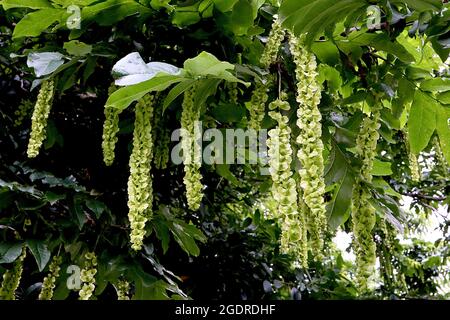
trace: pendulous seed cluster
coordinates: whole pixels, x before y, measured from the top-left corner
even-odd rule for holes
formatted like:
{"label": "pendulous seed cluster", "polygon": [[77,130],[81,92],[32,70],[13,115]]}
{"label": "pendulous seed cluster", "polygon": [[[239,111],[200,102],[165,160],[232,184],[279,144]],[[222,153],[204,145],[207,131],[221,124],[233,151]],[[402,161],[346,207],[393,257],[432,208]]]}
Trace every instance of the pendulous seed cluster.
{"label": "pendulous seed cluster", "polygon": [[6,271],[3,275],[3,280],[0,289],[0,300],[15,300],[15,292],[19,286],[22,275],[23,269],[23,263],[25,259],[26,255],[26,248],[24,247],[20,256],[16,260],[13,265],[12,269]]}
{"label": "pendulous seed cluster", "polygon": [[282,225],[281,246],[281,251],[287,254],[291,254],[295,256],[300,266],[305,266],[307,261],[306,241],[305,240],[306,233],[304,220],[298,210],[298,204],[297,185],[293,177],[291,168],[293,151],[291,145],[291,130],[289,126],[289,120],[287,116],[282,115],[281,111],[289,111],[291,105],[286,101],[287,97],[283,92],[280,98],[276,100],[269,105],[269,116],[277,122],[277,126],[268,132],[269,138],[267,141],[270,171],[273,182],[272,187],[272,195],[275,201],[275,212],[274,217],[281,221]]}
{"label": "pendulous seed cluster", "polygon": [[417,156],[410,151],[409,142],[409,136],[407,130],[402,133],[404,134],[405,142],[408,154],[408,159],[409,167],[411,175],[411,180],[415,182],[419,182],[421,179],[420,167]]}
{"label": "pendulous seed cluster", "polygon": [[97,258],[94,252],[89,252],[84,255],[85,260],[84,267],[81,271],[80,278],[83,284],[79,293],[79,300],[89,300],[92,296],[94,292],[95,288],[95,276],[97,272]]}
{"label": "pendulous seed cluster", "polygon": [[[119,131],[119,116],[121,112],[119,109],[113,108],[106,108],[105,106],[104,111],[105,119],[103,127],[102,146],[104,162],[107,166],[111,166],[115,159],[115,147],[117,143],[118,139],[117,135]],[[110,95],[117,89],[112,84],[108,90],[108,95]]]}
{"label": "pendulous seed cluster", "polygon": [[285,37],[286,33],[285,29],[281,25],[278,20],[275,20],[272,26],[265,49],[261,57],[260,61],[264,68],[269,68],[271,64],[275,62],[278,55],[278,52],[283,41]]}
{"label": "pendulous seed cluster", "polygon": [[359,179],[355,184],[352,195],[352,215],[354,239],[354,247],[356,258],[356,266],[357,270],[356,279],[359,287],[363,292],[367,289],[371,277],[373,276],[376,258],[376,245],[374,241],[372,232],[376,222],[376,212],[369,201],[371,197],[370,193],[364,186],[364,182],[371,182],[373,165],[376,155],[377,144],[379,137],[378,130],[380,126],[379,120],[380,116],[380,111],[377,107],[372,113],[371,117],[364,117],[356,143],[356,155],[362,162]]}
{"label": "pendulous seed cluster", "polygon": [[32,119],[31,131],[28,145],[27,154],[29,158],[34,158],[38,155],[43,142],[45,140],[46,136],[47,125],[48,119],[52,106],[54,94],[54,87],[55,85],[54,80],[50,79],[42,82],[42,83],[33,112]]}
{"label": "pendulous seed cluster", "polygon": [[186,195],[189,208],[194,211],[199,209],[200,207],[203,196],[203,186],[201,181],[202,177],[200,172],[201,164],[201,155],[202,151],[199,141],[201,135],[199,125],[200,112],[199,107],[195,105],[194,97],[196,90],[194,88],[185,92],[182,106],[181,127],[181,145],[183,154],[184,172],[185,170],[184,182],[186,189]]}
{"label": "pendulous seed cluster", "polygon": [[130,300],[129,294],[130,288],[130,284],[128,281],[124,280],[119,280],[116,284],[115,286],[117,294],[117,300]]}
{"label": "pendulous seed cluster", "polygon": [[51,300],[53,296],[56,280],[59,276],[61,261],[62,263],[62,258],[59,256],[55,256],[49,266],[49,271],[48,275],[44,278],[42,286],[41,291],[38,298],[40,300]]}
{"label": "pendulous seed cluster", "polygon": [[[265,115],[266,104],[269,98],[268,91],[274,80],[270,79],[265,82],[258,82],[255,87],[249,105],[249,111],[250,117],[248,123],[248,128],[252,129],[257,131],[261,129],[261,124]],[[276,61],[281,44],[285,37],[285,31],[279,22],[276,21],[272,24],[272,28],[269,34],[268,40],[260,60],[261,65],[265,68],[269,68],[271,64]]]}
{"label": "pendulous seed cluster", "polygon": [[142,249],[143,241],[146,232],[145,228],[147,221],[152,217],[153,192],[151,170],[151,164],[153,156],[152,122],[153,110],[153,97],[148,94],[138,101],[135,108],[135,121],[133,137],[133,149],[129,160],[130,174],[128,182],[128,198],[129,218],[131,230],[130,240],[132,248],[136,251]]}
{"label": "pendulous seed cluster", "polygon": [[156,169],[162,170],[167,168],[170,158],[170,132],[167,121],[164,116],[162,112],[162,108],[159,103],[155,110],[153,128],[154,133],[153,138],[155,149],[153,162]]}
{"label": "pendulous seed cluster", "polygon": [[310,243],[310,247],[313,251],[315,259],[320,259],[323,246],[323,237],[326,226],[326,208],[324,200],[325,189],[324,174],[324,163],[323,154],[324,146],[321,139],[322,131],[321,121],[322,117],[318,107],[321,99],[321,89],[317,79],[317,66],[315,56],[302,45],[303,40],[296,37],[290,33],[289,39],[291,51],[296,67],[297,89],[297,95],[296,99],[299,105],[297,112],[297,125],[300,130],[297,138],[298,150],[297,155],[301,165],[301,169],[299,170],[301,193],[305,204],[308,209],[306,220]]}

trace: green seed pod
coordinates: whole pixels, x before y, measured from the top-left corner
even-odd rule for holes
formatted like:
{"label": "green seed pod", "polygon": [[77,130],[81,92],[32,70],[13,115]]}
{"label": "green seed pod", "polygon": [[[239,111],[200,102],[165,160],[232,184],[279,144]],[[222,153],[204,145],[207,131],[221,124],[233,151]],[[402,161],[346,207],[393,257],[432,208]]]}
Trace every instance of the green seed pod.
{"label": "green seed pod", "polygon": [[130,169],[130,174],[128,182],[128,196],[129,218],[131,229],[130,241],[134,250],[141,250],[145,233],[145,225],[152,215],[153,196],[153,192],[151,170],[151,163],[153,159],[152,119],[153,111],[153,97],[150,95],[146,95],[136,103],[135,112],[135,124],[133,138],[133,148],[129,163]]}
{"label": "green seed pod", "polygon": [[[106,108],[105,106],[104,110],[105,120],[103,128],[102,143],[103,154],[104,162],[107,166],[111,166],[115,159],[115,147],[117,143],[118,139],[117,135],[119,131],[119,116],[121,112],[119,109],[113,108]],[[108,94],[111,95],[116,89],[114,85],[111,85],[108,91]]]}
{"label": "green seed pod", "polygon": [[269,34],[268,40],[263,53],[261,57],[260,61],[264,68],[269,68],[272,63],[274,63],[277,59],[278,52],[286,34],[286,32],[279,22],[277,20],[272,24],[272,28]]}
{"label": "green seed pod", "polygon": [[38,155],[42,144],[46,137],[47,122],[51,109],[53,101],[54,93],[54,88],[55,84],[53,79],[43,81],[39,92],[32,116],[32,120],[31,131],[29,140],[27,153],[29,158],[33,158]]}
{"label": "green seed pod", "polygon": [[369,201],[371,197],[369,193],[363,186],[362,181],[371,182],[373,178],[371,174],[376,154],[377,142],[379,138],[378,130],[380,126],[379,120],[380,116],[380,111],[378,107],[373,113],[371,117],[367,117],[363,120],[356,143],[356,153],[362,162],[359,179],[354,186],[352,197],[352,213],[354,240],[354,248],[356,256],[356,267],[357,269],[356,278],[358,285],[362,292],[366,291],[374,272],[376,257],[376,245],[374,241],[372,232],[376,222],[376,212]]}
{"label": "green seed pod", "polygon": [[161,170],[166,169],[170,159],[170,132],[167,121],[163,113],[161,104],[158,104],[158,108],[155,108],[154,117],[153,128],[154,132],[153,137],[154,146],[155,146],[154,158],[153,163],[154,161],[155,168]]}
{"label": "green seed pod", "polygon": [[203,186],[201,182],[202,177],[200,172],[201,164],[201,155],[202,151],[199,143],[200,135],[201,135],[199,126],[200,111],[197,105],[195,107],[194,98],[196,90],[195,88],[185,92],[184,96],[181,120],[181,145],[183,153],[183,159],[185,174],[184,179],[184,183],[186,187],[186,195],[189,208],[194,211],[199,209],[203,196]]}
{"label": "green seed pod", "polygon": [[305,251],[306,242],[304,240],[305,228],[304,219],[301,212],[298,211],[298,203],[297,186],[293,176],[291,168],[293,151],[291,145],[291,130],[289,126],[289,119],[281,114],[280,110],[290,110],[289,102],[285,101],[286,97],[283,93],[281,98],[273,102],[269,105],[269,109],[274,110],[268,113],[278,123],[277,127],[269,131],[269,138],[267,141],[269,161],[269,170],[273,180],[272,189],[272,195],[276,204],[275,211],[273,217],[280,220],[282,228],[281,243],[281,252],[293,255],[296,259],[296,265],[302,266],[306,266],[307,258]]}
{"label": "green seed pod", "polygon": [[6,271],[3,275],[3,280],[0,289],[0,300],[15,300],[15,292],[19,286],[22,275],[23,269],[23,263],[25,259],[26,255],[26,248],[24,247],[21,254],[14,263],[12,269]]}
{"label": "green seed pod", "polygon": [[[257,83],[253,92],[249,105],[249,109],[250,117],[248,123],[248,128],[252,129],[257,131],[261,129],[261,124],[264,119],[266,104],[269,98],[267,93],[274,80],[270,79],[263,83]],[[269,68],[271,64],[277,60],[277,57],[280,46],[285,37],[285,31],[279,22],[275,21],[270,32],[269,37],[260,61],[264,68]]]}
{"label": "green seed pod", "polygon": [[83,284],[79,293],[79,300],[89,300],[92,296],[95,290],[95,276],[97,272],[97,258],[94,252],[89,252],[85,254],[85,261],[84,266],[81,272],[80,278]]}
{"label": "green seed pod", "polygon": [[59,256],[55,256],[49,266],[49,272],[47,276],[45,277],[43,282],[41,291],[38,298],[40,300],[51,300],[53,296],[55,285],[56,287],[56,280],[59,276],[61,261],[62,263],[62,258]]}
{"label": "green seed pod", "polygon": [[249,105],[249,111],[250,117],[248,123],[248,128],[257,131],[261,129],[261,124],[264,118],[265,114],[266,103],[267,103],[269,97],[267,92],[270,86],[270,81],[263,83],[259,83],[261,82],[256,83],[254,91],[252,92],[252,96]]}
{"label": "green seed pod", "polygon": [[321,99],[321,89],[317,79],[318,76],[315,56],[302,45],[302,40],[290,34],[290,45],[291,51],[296,67],[297,89],[297,101],[299,105],[297,112],[297,125],[300,129],[297,141],[299,151],[297,155],[301,165],[299,172],[301,192],[304,202],[308,209],[307,222],[309,238],[315,259],[320,259],[322,255],[323,241],[323,237],[326,227],[326,209],[324,199],[325,189],[324,174],[323,143],[321,139],[322,132],[321,121],[322,117],[318,107]]}
{"label": "green seed pod", "polygon": [[440,145],[438,137],[434,137],[432,141],[433,145],[433,149],[435,153],[435,165],[442,170],[444,179],[449,177],[449,172],[450,168],[447,162],[443,153]]}
{"label": "green seed pod", "polygon": [[409,137],[409,135],[407,131],[403,131],[404,139],[406,147],[408,154],[408,160],[411,177],[411,180],[415,182],[419,182],[421,179],[420,168],[417,156],[413,154],[410,150]]}
{"label": "green seed pod", "polygon": [[130,300],[129,293],[130,289],[130,285],[128,281],[124,280],[120,280],[115,284],[115,288],[117,293],[117,299],[120,300]]}
{"label": "green seed pod", "polygon": [[18,127],[22,125],[24,120],[28,115],[31,110],[33,110],[33,103],[29,100],[23,100],[16,111],[15,110],[14,114],[16,117],[14,124],[15,127]]}

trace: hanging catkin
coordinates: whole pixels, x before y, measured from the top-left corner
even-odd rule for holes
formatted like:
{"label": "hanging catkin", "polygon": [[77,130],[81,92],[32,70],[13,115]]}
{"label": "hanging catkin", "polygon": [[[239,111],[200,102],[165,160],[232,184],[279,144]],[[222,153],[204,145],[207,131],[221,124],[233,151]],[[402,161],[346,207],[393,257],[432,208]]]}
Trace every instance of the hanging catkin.
{"label": "hanging catkin", "polygon": [[6,271],[3,275],[3,280],[0,289],[0,300],[15,300],[15,292],[19,286],[22,275],[23,269],[23,263],[25,259],[26,255],[26,248],[24,247],[20,256],[16,260],[13,265],[12,269]]}
{"label": "hanging catkin", "polygon": [[115,284],[115,288],[117,293],[117,300],[130,300],[129,294],[130,288],[130,284],[128,281],[124,280],[120,280]]}
{"label": "hanging catkin", "polygon": [[53,79],[49,79],[42,82],[42,83],[37,99],[34,109],[32,117],[31,131],[28,145],[27,154],[29,158],[34,158],[38,155],[43,142],[46,138],[47,125],[48,119],[52,106],[54,94],[54,86],[55,84]]}
{"label": "hanging catkin", "polygon": [[[103,156],[104,162],[107,166],[111,166],[115,159],[115,147],[118,140],[117,135],[119,131],[119,116],[121,112],[118,108],[107,108],[105,105],[104,111],[105,119],[103,128],[102,143]],[[114,84],[109,87],[108,91],[108,95],[111,95],[116,89]]]}
{"label": "hanging catkin", "polygon": [[152,123],[153,107],[153,97],[148,94],[139,100],[135,108],[135,121],[133,137],[133,149],[129,160],[130,174],[128,182],[128,196],[129,218],[131,230],[130,240],[133,250],[140,250],[143,244],[143,240],[146,232],[145,228],[147,221],[152,217],[153,192],[151,170],[151,165],[153,154]]}
{"label": "hanging catkin", "polygon": [[41,291],[38,298],[40,300],[51,300],[53,296],[56,280],[59,276],[60,269],[60,265],[63,259],[59,256],[55,256],[49,266],[49,271],[48,275],[44,278]]}
{"label": "hanging catkin", "polygon": [[441,148],[438,137],[434,137],[432,141],[434,153],[435,153],[435,165],[442,170],[443,176],[445,178],[449,178],[450,174],[449,172],[450,168],[446,160]]}
{"label": "hanging catkin", "polygon": [[306,246],[304,235],[306,231],[303,218],[298,210],[298,203],[297,186],[293,176],[291,168],[293,151],[291,145],[291,130],[289,126],[289,120],[287,116],[282,115],[281,111],[289,111],[290,107],[286,94],[282,93],[280,98],[269,105],[269,116],[277,122],[277,126],[268,132],[269,138],[267,141],[270,171],[273,180],[272,189],[272,194],[276,204],[274,218],[280,220],[282,229],[281,242],[281,252],[288,254],[292,254],[296,259],[296,264],[302,266],[306,266],[307,258],[305,250]]}
{"label": "hanging catkin", "polygon": [[170,159],[170,131],[168,126],[168,122],[164,115],[161,104],[157,103],[154,112],[153,131],[154,154],[153,160],[155,168],[161,170],[166,169]]}
{"label": "hanging catkin", "polygon": [[323,235],[326,228],[326,209],[324,199],[325,189],[324,174],[323,143],[321,139],[322,132],[321,121],[322,117],[318,107],[321,99],[321,90],[317,78],[317,68],[315,56],[304,47],[300,39],[291,34],[290,37],[290,45],[291,51],[296,67],[297,89],[297,101],[299,105],[297,112],[297,125],[300,130],[297,138],[298,150],[297,155],[301,165],[301,169],[299,171],[301,192],[303,200],[308,209],[306,219],[311,249],[315,258],[320,260],[323,246]]}
{"label": "hanging catkin", "polygon": [[[269,97],[267,92],[274,81],[270,77],[263,82],[258,82],[255,86],[249,105],[249,109],[250,117],[248,123],[248,128],[257,131],[261,129],[261,124],[264,118],[266,105]],[[275,21],[272,26],[266,45],[260,60],[261,65],[265,68],[268,69],[272,63],[276,61],[281,44],[285,37],[285,31],[279,22]]]}
{"label": "hanging catkin", "polygon": [[80,279],[83,283],[80,291],[79,292],[79,300],[89,300],[92,296],[95,290],[95,276],[97,272],[97,258],[94,252],[89,252],[84,255],[85,260],[83,269],[81,270]]}
{"label": "hanging catkin", "polygon": [[203,186],[201,181],[202,177],[200,172],[202,151],[199,141],[201,128],[199,126],[200,110],[199,106],[196,106],[194,99],[196,90],[195,87],[185,92],[182,108],[181,125],[181,145],[183,154],[184,172],[185,170],[184,182],[186,189],[186,195],[189,208],[194,211],[199,209],[203,196]]}
{"label": "hanging catkin", "polygon": [[421,179],[420,167],[417,156],[410,151],[409,136],[408,131],[403,131],[406,148],[408,153],[408,159],[409,167],[411,175],[411,180],[415,182],[419,182]]}
{"label": "hanging catkin", "polygon": [[377,142],[379,138],[378,130],[380,126],[379,120],[380,116],[380,111],[377,107],[369,118],[369,115],[363,120],[356,143],[356,155],[362,162],[359,180],[358,178],[353,190],[352,199],[352,215],[354,239],[354,247],[356,258],[356,278],[358,285],[362,292],[366,291],[370,282],[370,278],[373,276],[376,258],[376,245],[374,241],[372,232],[376,222],[376,212],[369,201],[371,196],[363,184],[365,182],[371,182],[373,165],[376,155]]}

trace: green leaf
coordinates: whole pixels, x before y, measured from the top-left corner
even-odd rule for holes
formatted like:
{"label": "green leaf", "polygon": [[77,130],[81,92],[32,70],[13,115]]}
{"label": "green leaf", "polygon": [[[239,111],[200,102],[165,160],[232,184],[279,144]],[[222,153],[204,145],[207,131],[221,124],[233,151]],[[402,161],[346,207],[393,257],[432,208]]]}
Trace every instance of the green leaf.
{"label": "green leaf", "polygon": [[411,8],[420,11],[439,11],[442,7],[442,0],[404,0],[398,1],[400,0],[395,0],[390,2],[397,4],[406,4]]}
{"label": "green leaf", "polygon": [[222,12],[228,12],[232,10],[238,0],[214,0],[214,4],[217,9]]}
{"label": "green leaf", "polygon": [[114,92],[108,99],[106,103],[106,107],[116,108],[122,110],[128,107],[131,103],[140,99],[149,92],[154,91],[162,91],[174,84],[182,81],[186,79],[180,76],[160,74],[149,80],[133,85],[122,88]]}
{"label": "green leaf", "polygon": [[387,33],[371,33],[355,32],[350,34],[348,38],[343,38],[343,40],[338,41],[338,44],[347,44],[348,41],[359,46],[370,46],[380,51],[384,51],[390,53],[394,55],[404,62],[409,63],[415,62],[414,56],[410,53],[397,41],[392,41]]}
{"label": "green leaf", "polygon": [[408,122],[408,128],[410,147],[411,152],[417,155],[427,146],[436,128],[436,116],[439,106],[435,100],[424,93],[420,91],[416,91],[415,97],[412,105]]}
{"label": "green leaf", "polygon": [[322,63],[325,63],[331,66],[335,66],[339,64],[340,62],[340,54],[338,49],[334,43],[330,41],[324,41],[322,42],[316,42],[312,44],[311,49],[312,51]]}
{"label": "green leaf", "polygon": [[160,219],[155,219],[154,222],[154,227],[156,234],[157,238],[161,241],[161,245],[163,250],[164,255],[167,251],[169,247],[170,240],[169,229],[166,223]]}
{"label": "green leaf", "polygon": [[26,15],[21,19],[14,29],[13,35],[13,39],[24,37],[34,37],[38,36],[49,27],[56,22],[61,20],[63,16],[66,12],[62,9],[56,9],[50,8],[48,9],[42,9],[38,11],[33,12]]}
{"label": "green leaf", "polygon": [[164,101],[163,107],[163,111],[165,111],[170,104],[182,94],[186,91],[193,87],[197,80],[191,79],[186,79],[178,84],[173,88],[170,90],[166,97]]}
{"label": "green leaf", "polygon": [[45,199],[51,204],[49,205],[53,205],[58,202],[58,201],[66,198],[66,195],[64,194],[58,194],[51,191],[47,191],[46,193],[45,191]]}
{"label": "green leaf", "polygon": [[347,221],[350,215],[350,210],[353,187],[355,180],[353,175],[346,168],[343,179],[338,183],[333,200],[331,202],[327,207],[328,213],[328,223],[331,229],[334,230]]}
{"label": "green leaf", "polygon": [[335,92],[341,87],[343,82],[340,74],[339,71],[329,65],[321,64],[318,69],[318,73],[319,73],[318,79],[319,83],[323,83],[327,80],[328,88],[331,92]]}
{"label": "green leaf", "polygon": [[44,242],[45,241],[35,240],[27,240],[26,245],[27,243],[27,246],[30,250],[36,261],[39,271],[42,272],[50,259],[51,255],[51,254],[47,246]]}
{"label": "green leaf", "polygon": [[108,0],[89,6],[82,8],[82,19],[93,20],[101,26],[107,26],[112,25],[117,22],[122,20],[127,17],[136,14],[149,14],[151,10],[141,5],[137,2],[133,0]]}
{"label": "green leaf", "polygon": [[233,28],[234,33],[239,36],[247,34],[249,28],[253,26],[254,18],[253,12],[253,8],[251,4],[248,0],[240,0],[234,5],[231,17],[231,24]]}
{"label": "green leaf", "polygon": [[307,44],[311,44],[317,35],[329,26],[333,26],[338,22],[343,20],[348,16],[360,10],[364,10],[367,6],[367,2],[363,0],[342,0],[338,1],[332,0],[286,0],[282,2],[279,14],[283,25],[292,31],[297,35],[303,34],[307,34],[306,39]]}
{"label": "green leaf", "polygon": [[436,78],[434,79],[426,80],[422,82],[420,86],[422,90],[433,92],[442,92],[449,91],[450,89],[450,79],[442,78]]}
{"label": "green leaf", "polygon": [[206,238],[201,231],[194,226],[177,219],[178,220],[174,220],[172,225],[170,228],[175,240],[186,253],[193,256],[197,256],[200,254],[200,250],[195,240],[198,240],[202,242],[206,242]]}
{"label": "green leaf", "polygon": [[0,242],[0,264],[5,263],[11,263],[13,262],[21,255],[22,251],[23,244],[20,242],[16,242],[10,243],[6,242],[2,242],[1,244]]}
{"label": "green leaf", "polygon": [[77,56],[85,56],[91,53],[93,47],[90,45],[84,43],[77,40],[72,40],[74,41],[65,42],[63,47],[70,55]]}
{"label": "green leaf", "polygon": [[437,99],[443,104],[450,104],[450,91],[448,92],[441,93],[437,95]]}
{"label": "green leaf", "polygon": [[101,217],[102,213],[106,211],[107,209],[106,205],[102,202],[94,199],[87,199],[85,202],[86,206],[94,213],[97,219],[98,219]]}
{"label": "green leaf", "polygon": [[226,179],[232,183],[232,184],[237,186],[239,185],[239,181],[238,180],[233,174],[230,170],[228,164],[215,164],[216,172],[222,177]]}
{"label": "green leaf", "polygon": [[75,196],[73,201],[73,205],[71,207],[71,213],[74,217],[77,224],[79,228],[79,230],[83,230],[82,229],[87,220],[86,214],[83,208],[82,203],[82,197],[80,196]]}
{"label": "green leaf", "polygon": [[392,164],[389,162],[383,162],[377,159],[374,160],[373,168],[371,174],[374,176],[389,176],[393,174],[391,167]]}
{"label": "green leaf", "polygon": [[191,74],[195,76],[211,76],[220,77],[229,70],[234,70],[235,66],[227,62],[222,62],[213,55],[204,51],[197,56],[197,57],[186,60],[184,64],[184,69]]}
{"label": "green leaf", "polygon": [[450,108],[442,106],[438,107],[437,120],[437,132],[439,136],[440,144],[443,153],[448,163],[450,163]]}
{"label": "green leaf", "polygon": [[204,104],[210,96],[214,95],[216,93],[217,89],[218,86],[221,81],[220,79],[204,79],[199,81],[197,85],[196,90],[194,97],[194,102],[196,107],[198,108],[202,108]]}
{"label": "green leaf", "polygon": [[52,8],[51,4],[46,0],[2,0],[1,4],[5,10],[8,10],[12,8],[26,8],[35,9]]}
{"label": "green leaf", "polygon": [[235,123],[241,121],[246,114],[246,108],[240,105],[230,104],[219,104],[218,106],[213,109],[211,113],[215,119],[223,123]]}

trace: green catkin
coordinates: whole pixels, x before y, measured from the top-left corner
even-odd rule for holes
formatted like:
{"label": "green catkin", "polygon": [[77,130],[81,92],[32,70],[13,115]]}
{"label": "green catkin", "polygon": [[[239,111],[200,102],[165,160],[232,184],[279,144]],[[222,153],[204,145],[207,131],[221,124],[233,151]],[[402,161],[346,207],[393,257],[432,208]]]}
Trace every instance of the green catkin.
{"label": "green catkin", "polygon": [[257,131],[261,129],[261,124],[264,118],[265,114],[265,108],[269,97],[267,92],[270,86],[270,82],[261,83],[263,82],[259,82],[255,84],[255,89],[253,90],[251,99],[249,105],[250,105],[249,112],[250,117],[248,123],[248,128]]}
{"label": "green catkin", "polygon": [[415,182],[419,182],[421,179],[421,173],[420,167],[417,156],[410,151],[409,142],[409,137],[408,132],[404,131],[405,142],[408,154],[408,159],[409,167],[411,174],[411,180]]}
{"label": "green catkin", "polygon": [[373,276],[376,259],[376,245],[374,241],[372,232],[376,222],[376,212],[369,201],[371,197],[368,191],[364,188],[363,183],[372,181],[372,173],[373,165],[376,155],[377,144],[379,137],[378,130],[380,126],[379,120],[380,116],[380,111],[378,108],[372,112],[372,117],[367,117],[363,120],[356,143],[356,154],[362,162],[362,166],[360,172],[360,177],[355,184],[352,195],[352,213],[354,240],[354,247],[356,258],[356,280],[362,292],[367,291],[370,280]]}
{"label": "green catkin", "polygon": [[291,51],[296,67],[297,89],[297,101],[299,105],[297,112],[297,126],[300,128],[297,143],[299,147],[297,155],[301,165],[301,169],[299,170],[301,193],[305,204],[308,207],[306,220],[311,248],[315,259],[320,259],[322,255],[323,241],[323,237],[326,227],[326,208],[324,200],[325,189],[324,174],[324,163],[323,154],[324,146],[321,138],[322,132],[321,121],[322,117],[318,107],[321,99],[321,90],[317,78],[317,66],[315,56],[304,47],[300,39],[291,34],[289,39]]}
{"label": "green catkin", "polygon": [[137,251],[141,249],[143,244],[143,240],[146,233],[145,226],[147,222],[152,216],[153,192],[151,170],[151,166],[153,155],[152,123],[153,107],[153,97],[148,94],[139,100],[135,108],[135,121],[133,137],[133,149],[129,160],[130,172],[128,183],[128,198],[129,218],[131,230],[130,240],[132,248]]}
{"label": "green catkin", "polygon": [[269,68],[271,64],[272,64],[276,61],[281,44],[285,37],[286,31],[276,19],[272,25],[271,30],[269,34],[268,40],[262,55],[260,61],[264,68]]}
{"label": "green catkin", "polygon": [[184,96],[181,120],[181,145],[183,153],[183,159],[185,175],[184,178],[184,183],[186,187],[186,195],[189,208],[194,211],[199,210],[203,196],[203,186],[201,181],[202,177],[200,172],[201,164],[201,146],[199,143],[200,128],[196,127],[199,123],[200,111],[194,102],[195,88],[185,92]]}
{"label": "green catkin", "polygon": [[[117,135],[119,131],[119,116],[121,112],[118,108],[107,108],[105,105],[104,111],[105,119],[103,127],[102,144],[103,156],[104,162],[107,166],[111,166],[114,162],[115,158],[115,147],[117,143],[118,139]],[[111,85],[108,90],[108,95],[111,95],[116,89],[115,85]]]}
{"label": "green catkin", "polygon": [[60,271],[60,267],[62,260],[63,259],[59,256],[55,256],[49,266],[49,271],[48,275],[44,278],[42,286],[41,291],[38,298],[40,300],[51,300],[53,296],[55,285],[56,287],[56,280],[59,276]]}
{"label": "green catkin", "polygon": [[[257,131],[261,129],[261,124],[265,115],[266,104],[269,98],[268,91],[274,80],[270,79],[265,82],[257,83],[254,90],[249,104],[250,106],[249,110],[250,116],[248,123],[248,128]],[[266,69],[270,67],[270,65],[276,61],[281,44],[285,37],[285,32],[277,20],[272,24],[272,28],[269,34],[268,40],[260,60],[261,65]]]}
{"label": "green catkin", "polygon": [[128,281],[123,280],[119,280],[116,284],[115,286],[117,294],[117,300],[130,300],[129,293],[130,289],[130,285]]}
{"label": "green catkin", "polygon": [[16,111],[15,110],[14,114],[16,117],[14,121],[14,127],[18,127],[22,125],[24,120],[28,115],[33,108],[33,104],[31,101],[27,100],[23,100]]}
{"label": "green catkin", "polygon": [[12,269],[6,271],[3,275],[3,280],[0,289],[0,300],[15,300],[15,292],[19,286],[22,275],[23,269],[23,263],[25,259],[26,255],[26,250],[24,246],[21,254],[14,263]]}
{"label": "green catkin", "polygon": [[153,139],[155,151],[153,160],[155,168],[159,170],[163,170],[167,168],[170,158],[170,131],[168,127],[167,122],[162,112],[162,108],[160,104],[158,104],[158,108],[155,108],[154,117],[153,128],[154,132]]}
{"label": "green catkin", "polygon": [[435,153],[435,162],[436,166],[442,170],[444,178],[448,178],[449,176],[449,165],[448,165],[444,155],[440,146],[439,139],[435,136],[432,141],[433,147],[433,149]]}
{"label": "green catkin", "polygon": [[273,102],[269,105],[269,116],[275,120],[278,126],[268,132],[269,138],[267,141],[270,172],[273,180],[272,189],[272,194],[276,204],[276,211],[273,217],[281,220],[282,226],[281,244],[280,248],[283,253],[290,254],[296,257],[296,264],[302,267],[306,265],[306,258],[303,239],[305,228],[304,222],[298,210],[298,205],[297,186],[292,173],[291,166],[292,162],[291,131],[288,117],[281,114],[281,110],[288,111],[290,107],[289,103],[285,100],[287,96],[283,93],[280,99]]}
{"label": "green catkin", "polygon": [[89,252],[84,255],[85,260],[84,267],[81,271],[80,278],[82,282],[82,286],[79,292],[79,300],[89,300],[92,296],[95,290],[95,276],[97,272],[97,258],[94,252]]}
{"label": "green catkin", "polygon": [[44,140],[45,140],[46,136],[47,125],[48,119],[52,106],[54,94],[54,80],[53,79],[43,81],[40,89],[34,109],[32,117],[31,131],[28,145],[27,154],[29,158],[35,158],[38,154]]}

